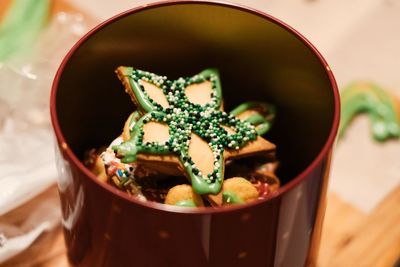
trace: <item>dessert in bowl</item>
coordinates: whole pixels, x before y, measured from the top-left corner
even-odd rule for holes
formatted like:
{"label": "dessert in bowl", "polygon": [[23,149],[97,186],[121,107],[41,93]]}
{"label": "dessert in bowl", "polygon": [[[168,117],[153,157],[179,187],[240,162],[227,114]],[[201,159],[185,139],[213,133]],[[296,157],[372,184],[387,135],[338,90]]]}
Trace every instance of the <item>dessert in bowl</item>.
{"label": "dessert in bowl", "polygon": [[[154,4],[127,11],[98,26],[75,45],[62,64],[55,78],[51,100],[51,113],[59,151],[58,167],[60,171],[59,188],[62,206],[63,224],[69,260],[75,266],[185,266],[212,266],[223,265],[244,266],[300,266],[314,262],[320,234],[331,151],[337,129],[339,116],[339,103],[336,85],[329,67],[317,50],[299,34],[283,23],[264,13],[230,4],[179,1]],[[277,115],[273,125],[266,135],[269,142],[275,145],[279,167],[276,172],[281,186],[263,199],[239,205],[227,205],[219,208],[203,207],[182,207],[143,200],[131,196],[112,185],[101,181],[83,162],[86,149],[105,146],[121,134],[123,126],[133,110],[132,102],[121,88],[121,83],[113,73],[118,66],[129,66],[167,76],[171,80],[188,77],[212,66],[218,69],[223,89],[224,110],[231,111],[244,102],[252,101],[272,103],[276,107]],[[257,161],[244,157],[239,163],[245,168]],[[232,178],[228,172],[228,164],[226,164],[225,178]],[[122,159],[125,150],[116,151]]]}
{"label": "dessert in bowl", "polygon": [[[260,102],[249,102],[243,103],[229,113],[224,111],[221,83],[218,72],[212,68],[190,77],[170,81],[167,77],[129,67],[119,67],[116,72],[134,103],[133,112],[125,122],[122,133],[105,149],[90,149],[85,158],[85,164],[102,181],[110,183],[143,201],[150,200],[173,205],[191,207],[217,206],[244,203],[264,198],[279,187],[279,181],[274,172],[278,163],[274,157],[275,145],[263,138],[270,128],[275,114],[273,106]],[[249,157],[246,164],[240,163],[239,159]],[[232,176],[227,182],[225,176],[226,171]],[[184,183],[185,175],[188,181]],[[247,168],[247,172],[242,169]]]}

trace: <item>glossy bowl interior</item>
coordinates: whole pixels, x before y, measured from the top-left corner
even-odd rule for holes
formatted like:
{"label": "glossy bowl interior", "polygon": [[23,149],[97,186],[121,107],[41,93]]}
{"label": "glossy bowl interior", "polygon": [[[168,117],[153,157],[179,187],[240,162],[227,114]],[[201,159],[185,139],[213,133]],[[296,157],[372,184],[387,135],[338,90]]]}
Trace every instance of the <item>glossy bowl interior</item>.
{"label": "glossy bowl interior", "polygon": [[120,65],[132,66],[174,78],[182,76],[191,76],[205,68],[214,67],[220,70],[225,106],[228,111],[240,103],[249,100],[260,100],[270,102],[277,106],[278,115],[272,130],[267,134],[267,138],[277,145],[277,154],[281,163],[278,174],[284,185],[292,180],[308,167],[322,150],[333,130],[335,111],[334,83],[326,64],[311,46],[289,29],[266,17],[242,9],[204,3],[184,3],[147,8],[131,15],[128,13],[97,29],[77,46],[65,64],[58,80],[56,96],[56,110],[58,123],[67,143],[77,157],[81,158],[85,150],[107,144],[120,134],[124,122],[134,107],[113,71]]}

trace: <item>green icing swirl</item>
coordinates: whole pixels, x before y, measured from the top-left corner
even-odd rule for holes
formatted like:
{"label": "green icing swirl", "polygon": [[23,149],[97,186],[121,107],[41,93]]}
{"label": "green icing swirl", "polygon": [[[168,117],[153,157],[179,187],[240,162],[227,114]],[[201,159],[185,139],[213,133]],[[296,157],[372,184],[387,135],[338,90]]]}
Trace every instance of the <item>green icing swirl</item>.
{"label": "green icing swirl", "polygon": [[390,138],[396,138],[400,137],[400,123],[394,102],[390,95],[378,86],[371,83],[354,83],[344,89],[341,93],[341,118],[339,130],[339,138],[343,137],[347,128],[351,122],[351,121],[357,114],[364,113],[368,114],[371,121],[371,131],[375,140],[380,141],[384,141]]}
{"label": "green icing swirl", "polygon": [[258,111],[257,113],[245,119],[247,121],[253,124],[256,128],[258,135],[263,135],[269,131],[272,125],[274,119],[276,115],[276,108],[272,105],[261,102],[245,102],[240,105],[231,111],[230,114],[234,116],[237,116],[247,111],[252,110]]}

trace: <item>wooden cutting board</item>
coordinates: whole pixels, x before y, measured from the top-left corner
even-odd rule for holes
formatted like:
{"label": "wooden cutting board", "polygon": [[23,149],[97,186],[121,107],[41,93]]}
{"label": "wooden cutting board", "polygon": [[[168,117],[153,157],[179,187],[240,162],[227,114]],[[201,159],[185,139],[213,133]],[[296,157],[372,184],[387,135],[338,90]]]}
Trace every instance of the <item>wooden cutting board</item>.
{"label": "wooden cutting board", "polygon": [[348,266],[367,267],[392,267],[400,256],[400,185],[380,202],[370,214],[365,214],[342,200],[333,193],[329,194],[327,210],[324,225],[321,243],[318,266],[325,267],[344,267]]}
{"label": "wooden cutting board", "polygon": [[[319,256],[318,267],[344,267],[348,266],[367,267],[392,267],[400,256],[400,186],[398,186],[369,214],[364,213],[343,201],[333,193],[328,193],[328,204],[325,219]],[[53,231],[42,236],[27,250],[3,264],[2,267],[32,266],[45,267],[64,267],[68,266],[61,226]],[[42,202],[49,198],[54,199],[57,193],[56,188],[52,187],[33,201],[0,218],[8,221],[18,217],[32,209],[36,203]]]}

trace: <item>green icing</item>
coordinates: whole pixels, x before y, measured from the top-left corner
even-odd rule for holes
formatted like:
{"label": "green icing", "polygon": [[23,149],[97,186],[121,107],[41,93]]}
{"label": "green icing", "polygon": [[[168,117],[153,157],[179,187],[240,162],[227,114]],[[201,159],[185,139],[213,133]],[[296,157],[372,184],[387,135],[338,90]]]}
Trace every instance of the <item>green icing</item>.
{"label": "green icing", "polygon": [[114,146],[113,149],[117,151],[119,155],[120,154],[125,156],[120,160],[124,163],[128,163],[136,161],[136,154],[139,152],[151,154],[170,154],[171,152],[169,145],[162,145],[154,142],[150,143],[143,143],[143,137],[144,133],[142,129],[143,129],[143,125],[151,119],[153,115],[163,117],[164,114],[157,112],[152,113],[148,113],[143,116],[137,121],[135,122],[133,127],[130,133],[131,139],[119,145]]}
{"label": "green icing", "polygon": [[176,206],[187,207],[196,207],[196,205],[193,200],[183,200],[181,201],[177,201],[179,202],[175,203]]}
{"label": "green icing", "polygon": [[244,103],[243,103],[238,106],[231,111],[230,114],[234,116],[237,116],[242,113],[246,111],[255,107],[258,107],[259,103],[257,102],[246,102]]}
{"label": "green icing", "polygon": [[237,116],[249,110],[254,110],[258,112],[258,113],[248,117],[245,120],[253,124],[256,128],[258,135],[263,135],[269,131],[271,127],[273,121],[276,115],[276,111],[274,106],[265,103],[259,102],[245,102],[240,105],[230,112],[230,115]]}
{"label": "green icing", "polygon": [[378,141],[383,141],[390,138],[396,138],[400,137],[400,123],[395,105],[389,94],[375,84],[358,84],[354,83],[344,89],[341,93],[341,118],[339,130],[339,138],[342,138],[353,117],[360,113],[367,113],[371,121],[371,129],[374,139]]}
{"label": "green icing", "polygon": [[3,61],[15,56],[31,48],[33,43],[47,20],[49,14],[50,4],[50,0],[14,0],[12,5],[6,14],[0,26],[0,61]]}
{"label": "green icing", "polygon": [[153,110],[157,109],[157,106],[153,105],[151,98],[149,98],[147,94],[139,83],[139,79],[129,79],[130,85],[135,95],[139,105],[145,112],[149,112]]}
{"label": "green icing", "polygon": [[[160,154],[174,154],[178,156],[192,182],[194,191],[199,194],[215,194],[219,192],[222,185],[224,173],[224,159],[223,154],[225,148],[238,150],[252,140],[257,138],[256,128],[249,121],[242,121],[232,115],[220,110],[222,94],[218,73],[212,69],[208,69],[192,77],[182,78],[172,81],[168,80],[167,77],[131,68],[124,68],[124,75],[128,78],[140,108],[146,112],[135,124],[131,132],[131,138],[120,145],[113,147],[119,157],[122,157],[122,162],[127,163],[135,161],[137,153]],[[214,171],[210,174],[204,176],[194,163],[188,152],[192,132],[197,135],[208,143],[214,155]],[[168,125],[170,138],[166,143],[143,143],[143,125],[151,121],[159,122]],[[212,85],[211,101],[204,105],[194,104],[189,101],[185,93],[185,88],[192,84],[205,82],[210,81]],[[168,109],[164,108],[148,96],[140,81],[141,80],[151,83],[162,89],[169,105]],[[227,126],[233,129],[235,133],[229,134],[222,126]]]}
{"label": "green icing", "polygon": [[259,135],[263,135],[269,131],[271,127],[271,124],[269,123],[264,123],[257,125],[257,126],[256,130]]}
{"label": "green icing", "polygon": [[140,118],[140,113],[138,111],[134,111],[136,112],[133,112],[130,118],[129,124],[130,134],[132,134],[134,127],[137,122]]}
{"label": "green icing", "polygon": [[225,191],[222,193],[222,197],[223,203],[230,204],[240,204],[244,203],[243,199],[238,196],[237,194],[232,191]]}
{"label": "green icing", "polygon": [[246,121],[247,121],[253,124],[254,125],[265,123],[269,122],[265,119],[265,117],[260,114],[255,114],[251,116],[250,115],[247,119],[246,117]]}

